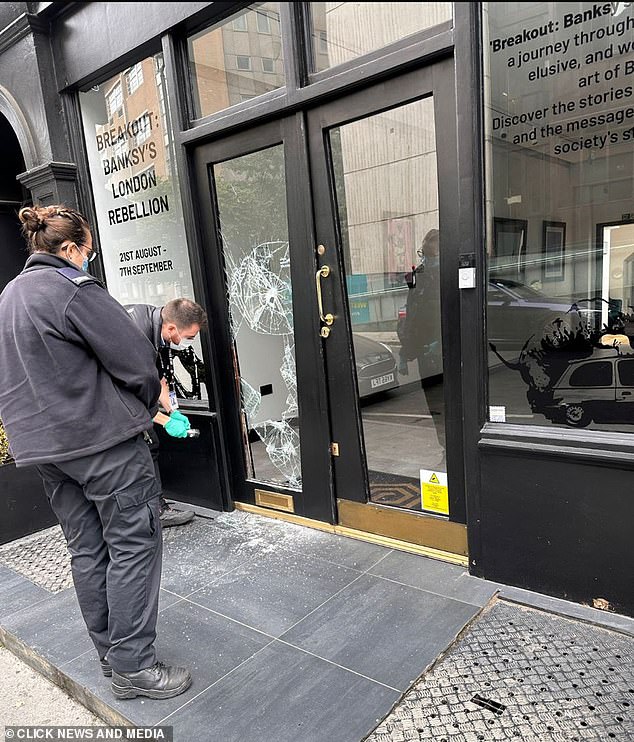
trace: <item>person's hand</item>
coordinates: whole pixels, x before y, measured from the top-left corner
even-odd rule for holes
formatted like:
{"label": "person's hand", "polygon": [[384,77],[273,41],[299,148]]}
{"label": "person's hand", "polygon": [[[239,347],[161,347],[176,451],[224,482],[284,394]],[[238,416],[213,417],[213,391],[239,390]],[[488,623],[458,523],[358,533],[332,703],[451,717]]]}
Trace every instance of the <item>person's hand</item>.
{"label": "person's hand", "polygon": [[191,428],[189,419],[183,414],[178,410],[173,410],[171,413],[171,417],[181,420],[186,423],[187,423],[188,429],[190,426]]}
{"label": "person's hand", "polygon": [[187,437],[187,432],[190,427],[189,421],[185,422],[177,417],[173,417],[173,412],[164,427],[165,431],[172,437],[183,438]]}

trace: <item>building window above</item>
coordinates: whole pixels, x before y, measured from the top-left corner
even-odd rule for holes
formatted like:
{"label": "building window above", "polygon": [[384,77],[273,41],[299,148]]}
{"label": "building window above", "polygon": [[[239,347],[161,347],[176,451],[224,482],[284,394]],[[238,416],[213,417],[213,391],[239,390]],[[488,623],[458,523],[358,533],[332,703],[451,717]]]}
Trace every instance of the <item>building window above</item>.
{"label": "building window above", "polygon": [[126,80],[128,95],[132,95],[143,82],[143,69],[141,63],[136,63],[126,74]]}
{"label": "building window above", "polygon": [[[285,86],[284,70],[280,23],[280,3],[266,2],[242,9],[235,15],[219,24],[199,32],[188,39],[188,63],[192,94],[192,118],[196,119],[213,114],[242,102],[245,95],[256,97]],[[243,32],[252,29],[247,35]]]}
{"label": "building window above", "polygon": [[310,2],[311,28],[314,49],[313,72],[319,72],[348,61],[397,41],[412,34],[453,19],[453,2]]}
{"label": "building window above", "polygon": [[136,136],[135,141],[137,146],[148,140],[150,138],[152,129],[152,125],[148,111],[146,111],[139,118],[139,123],[138,132]]}
{"label": "building window above", "polygon": [[247,18],[246,14],[241,14],[234,18],[232,25],[233,30],[238,31],[246,32],[248,29],[247,22]]}
{"label": "building window above", "polygon": [[110,118],[114,118],[117,115],[123,115],[121,110],[123,105],[123,98],[121,82],[119,80],[108,94],[107,99],[108,114]]}
{"label": "building window above", "polygon": [[271,32],[271,27],[269,17],[265,10],[257,10],[256,12],[257,29],[259,33],[270,34]]}
{"label": "building window above", "polygon": [[238,70],[247,71],[251,71],[251,59],[249,56],[241,55],[236,55],[236,66]]}

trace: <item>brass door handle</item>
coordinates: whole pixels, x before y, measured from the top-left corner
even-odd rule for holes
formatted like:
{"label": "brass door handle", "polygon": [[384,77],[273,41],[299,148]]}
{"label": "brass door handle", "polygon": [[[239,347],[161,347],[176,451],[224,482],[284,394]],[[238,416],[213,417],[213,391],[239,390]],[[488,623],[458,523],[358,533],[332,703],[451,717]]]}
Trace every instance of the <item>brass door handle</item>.
{"label": "brass door handle", "polygon": [[334,322],[334,315],[330,313],[324,314],[321,287],[321,278],[329,276],[330,272],[329,266],[325,265],[316,271],[316,285],[319,315],[320,319],[327,327],[322,327],[320,335],[323,337],[328,337],[330,331],[329,328]]}

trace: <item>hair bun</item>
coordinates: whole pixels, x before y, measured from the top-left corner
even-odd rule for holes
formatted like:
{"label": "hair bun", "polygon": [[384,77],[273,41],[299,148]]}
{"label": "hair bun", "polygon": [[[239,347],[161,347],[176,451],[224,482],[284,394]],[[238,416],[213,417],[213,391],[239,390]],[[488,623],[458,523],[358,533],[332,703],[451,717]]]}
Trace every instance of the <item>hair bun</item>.
{"label": "hair bun", "polygon": [[40,209],[35,207],[26,207],[21,209],[18,216],[28,232],[34,233],[45,227],[46,223],[45,217],[42,214]]}

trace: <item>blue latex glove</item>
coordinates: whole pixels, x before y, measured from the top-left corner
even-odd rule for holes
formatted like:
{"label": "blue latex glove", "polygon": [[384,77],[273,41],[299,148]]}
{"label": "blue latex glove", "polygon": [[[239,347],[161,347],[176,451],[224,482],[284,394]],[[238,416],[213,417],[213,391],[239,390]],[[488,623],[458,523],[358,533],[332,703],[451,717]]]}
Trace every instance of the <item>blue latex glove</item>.
{"label": "blue latex glove", "polygon": [[189,419],[183,414],[178,410],[173,410],[170,415],[170,417],[180,420],[187,424],[188,429],[191,427]]}
{"label": "blue latex glove", "polygon": [[173,412],[168,421],[164,427],[165,431],[172,437],[183,438],[187,437],[187,431],[190,426],[189,421],[185,422],[173,416]]}

